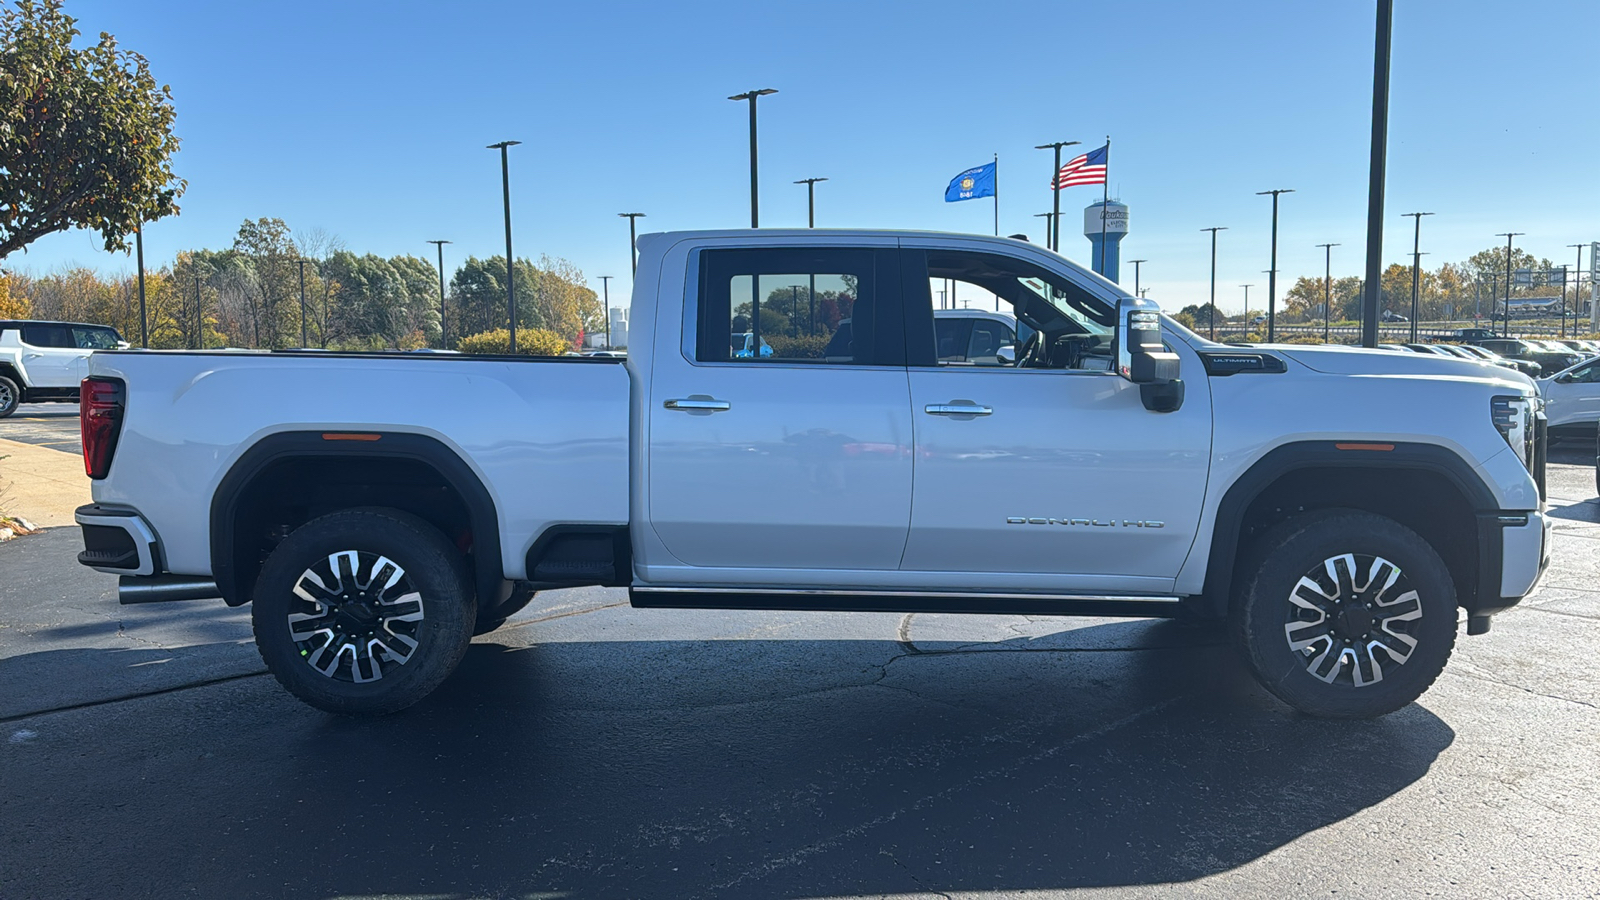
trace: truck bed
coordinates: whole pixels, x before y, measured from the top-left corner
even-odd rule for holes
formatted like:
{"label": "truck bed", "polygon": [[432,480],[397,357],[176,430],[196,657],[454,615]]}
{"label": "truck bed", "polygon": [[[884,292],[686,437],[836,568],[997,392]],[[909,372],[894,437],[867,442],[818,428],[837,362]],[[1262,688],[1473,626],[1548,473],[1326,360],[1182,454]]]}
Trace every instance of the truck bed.
{"label": "truck bed", "polygon": [[90,375],[121,379],[127,390],[123,425],[109,476],[93,486],[97,504],[138,504],[166,551],[165,570],[174,574],[208,576],[212,497],[237,458],[266,436],[280,433],[361,434],[371,430],[431,437],[459,455],[491,494],[499,518],[500,552],[506,578],[525,578],[525,555],[534,537],[552,522],[621,525],[628,521],[629,373],[622,359],[488,357],[436,354],[350,354],[311,352],[124,352],[96,352],[89,364]]}

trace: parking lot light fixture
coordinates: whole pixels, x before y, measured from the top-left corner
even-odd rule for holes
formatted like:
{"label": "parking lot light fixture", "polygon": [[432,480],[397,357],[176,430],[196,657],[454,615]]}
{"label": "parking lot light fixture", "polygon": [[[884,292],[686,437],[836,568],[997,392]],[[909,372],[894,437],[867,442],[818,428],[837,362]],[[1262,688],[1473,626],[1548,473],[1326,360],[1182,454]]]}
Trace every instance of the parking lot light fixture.
{"label": "parking lot light fixture", "polygon": [[814,217],[814,187],[816,183],[829,180],[827,177],[812,177],[795,181],[794,184],[805,184],[807,188],[808,200],[808,228],[814,228],[815,224]]}
{"label": "parking lot light fixture", "polygon": [[1275,338],[1275,285],[1277,268],[1276,261],[1279,197],[1283,193],[1294,192],[1294,189],[1275,189],[1256,193],[1258,195],[1271,195],[1273,200],[1272,211],[1271,250],[1271,267],[1267,272],[1269,276],[1269,300],[1267,314],[1267,340],[1270,344]]}
{"label": "parking lot light fixture", "polygon": [[1046,226],[1047,232],[1045,241],[1045,245],[1047,249],[1051,247],[1053,243],[1053,223],[1057,214],[1052,212],[1046,212],[1044,213],[1034,214],[1034,217],[1042,217],[1046,219]]}
{"label": "parking lot light fixture", "polygon": [[[1582,263],[1582,255],[1585,244],[1580,243],[1566,246],[1578,249],[1576,264],[1572,271],[1573,293],[1572,305],[1574,322],[1574,334],[1580,333],[1577,321],[1578,313],[1581,307]],[[1562,321],[1562,336],[1564,336],[1566,307],[1564,301]],[[1595,292],[1593,283],[1591,283],[1591,303],[1595,300]]]}
{"label": "parking lot light fixture", "polygon": [[1217,312],[1215,292],[1216,288],[1216,262],[1217,232],[1228,228],[1221,226],[1199,229],[1211,232],[1211,269],[1208,319],[1209,323],[1209,338],[1214,341],[1216,337],[1215,322]]}
{"label": "parking lot light fixture", "polygon": [[641,212],[628,212],[616,214],[629,220],[630,246],[630,275],[636,275],[637,267],[636,234],[636,219],[647,215]]}
{"label": "parking lot light fixture", "polygon": [[1413,278],[1411,304],[1410,341],[1415,344],[1418,340],[1419,296],[1420,278],[1420,242],[1420,221],[1422,217],[1435,214],[1431,212],[1415,212],[1402,215],[1408,217],[1413,217],[1415,221],[1413,259]]}
{"label": "parking lot light fixture", "polygon": [[509,351],[514,355],[517,351],[517,310],[514,287],[515,280],[512,241],[511,211],[509,189],[508,147],[520,144],[520,141],[504,141],[486,146],[490,149],[500,149],[502,170],[505,238],[506,247],[507,283],[509,322]]}
{"label": "parking lot light fixture", "polygon": [[1330,343],[1331,306],[1331,248],[1342,244],[1336,243],[1326,243],[1315,246],[1325,249],[1325,263],[1324,344]]}
{"label": "parking lot light fixture", "polygon": [[750,91],[727,98],[733,101],[749,101],[750,176],[751,188],[751,228],[759,228],[758,171],[757,107],[758,97],[777,93],[777,90],[768,88]]}
{"label": "parking lot light fixture", "polygon": [[1134,293],[1136,297],[1142,297],[1140,290],[1141,265],[1149,260],[1146,259],[1135,259],[1129,261],[1135,266],[1135,286]]}
{"label": "parking lot light fixture", "polygon": [[612,350],[609,309],[609,282],[614,276],[607,275],[605,276],[598,276],[602,282],[603,286],[603,300],[605,331],[605,350]]}
{"label": "parking lot light fixture", "polygon": [[[1062,148],[1079,144],[1079,141],[1063,141],[1037,145],[1035,149],[1054,149],[1054,165],[1052,169],[1051,182],[1053,200],[1052,223],[1059,223],[1060,211],[1060,170],[1062,165],[1061,152]],[[1059,224],[1052,227],[1052,236],[1048,244],[1048,249],[1059,252]]]}
{"label": "parking lot light fixture", "polygon": [[452,242],[448,240],[430,240],[425,242],[435,245],[438,251],[439,293],[440,299],[441,329],[441,348],[449,349],[446,315],[446,296],[445,292],[443,258],[443,246]]}
{"label": "parking lot light fixture", "polygon": [[1510,300],[1512,271],[1513,237],[1521,236],[1525,233],[1497,233],[1496,236],[1506,236],[1507,242],[1504,300],[1503,321],[1503,336],[1509,337]]}

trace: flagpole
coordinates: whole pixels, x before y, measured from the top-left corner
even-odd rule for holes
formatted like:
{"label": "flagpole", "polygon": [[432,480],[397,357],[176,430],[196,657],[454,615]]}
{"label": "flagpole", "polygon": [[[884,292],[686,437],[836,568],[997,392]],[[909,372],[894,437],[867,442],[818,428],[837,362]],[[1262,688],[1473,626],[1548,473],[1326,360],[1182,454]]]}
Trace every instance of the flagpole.
{"label": "flagpole", "polygon": [[994,155],[995,176],[994,174],[994,192],[993,196],[994,208],[994,235],[998,237],[998,155],[996,151]]}
{"label": "flagpole", "polygon": [[1109,183],[1109,150],[1110,138],[1107,134],[1106,143],[1106,164],[1105,179],[1103,183],[1102,226],[1100,248],[1100,263],[1099,270],[1103,277],[1107,277],[1105,269],[1105,258],[1107,210],[1109,199],[1108,187]]}

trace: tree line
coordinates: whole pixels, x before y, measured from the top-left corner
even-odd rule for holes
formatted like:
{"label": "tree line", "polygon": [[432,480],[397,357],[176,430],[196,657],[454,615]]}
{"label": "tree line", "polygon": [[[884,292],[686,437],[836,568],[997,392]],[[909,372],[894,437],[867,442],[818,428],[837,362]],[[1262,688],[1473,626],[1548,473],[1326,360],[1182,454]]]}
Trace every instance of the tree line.
{"label": "tree line", "polygon": [[[1486,248],[1457,263],[1447,262],[1432,270],[1422,269],[1418,274],[1418,320],[1441,321],[1470,319],[1479,313],[1486,319],[1496,314],[1496,301],[1506,297],[1506,251],[1503,246]],[[1324,318],[1324,298],[1328,297],[1332,321],[1354,322],[1360,319],[1364,280],[1362,276],[1334,276],[1325,284],[1323,276],[1300,276],[1281,297],[1277,313],[1279,321],[1288,323],[1319,322]],[[1527,283],[1519,284],[1513,276],[1510,292],[1511,298],[1561,296],[1560,264],[1513,247],[1511,271],[1530,270]],[[1379,307],[1410,318],[1413,272],[1410,263],[1390,263],[1381,274]],[[1567,264],[1567,294],[1569,311],[1579,309],[1578,272]],[[1187,306],[1181,312],[1201,327],[1209,325],[1207,303]],[[1253,301],[1247,317],[1265,311]],[[1593,290],[1585,286],[1585,297]],[[1542,273],[1555,270],[1549,277]]]}
{"label": "tree line", "polygon": [[[237,347],[271,349],[305,346],[339,350],[454,349],[464,337],[508,328],[505,257],[467,258],[450,277],[441,309],[438,268],[431,262],[410,254],[389,257],[351,252],[338,237],[316,228],[296,234],[279,218],[245,220],[230,247],[180,252],[174,260],[146,272],[146,305],[150,347],[157,349]],[[137,278],[127,275],[104,277],[92,269],[80,267],[39,275],[12,272],[0,276],[0,318],[56,319],[110,325],[137,344],[140,330]],[[604,329],[604,311],[597,293],[585,285],[582,270],[565,260],[542,255],[537,262],[521,257],[515,263],[519,331],[548,333],[518,344],[545,351],[557,346],[575,347],[583,335]]]}

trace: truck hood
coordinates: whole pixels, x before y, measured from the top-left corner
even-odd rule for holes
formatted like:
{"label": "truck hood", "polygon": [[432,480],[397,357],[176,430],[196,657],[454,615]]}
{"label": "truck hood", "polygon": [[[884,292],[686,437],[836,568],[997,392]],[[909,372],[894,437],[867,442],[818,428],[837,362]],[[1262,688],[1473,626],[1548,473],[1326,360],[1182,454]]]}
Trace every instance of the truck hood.
{"label": "truck hood", "polygon": [[1529,389],[1533,387],[1532,379],[1521,373],[1490,364],[1426,354],[1376,349],[1306,345],[1255,345],[1287,357],[1317,372],[1339,375],[1396,375],[1445,377],[1483,381],[1499,381]]}

